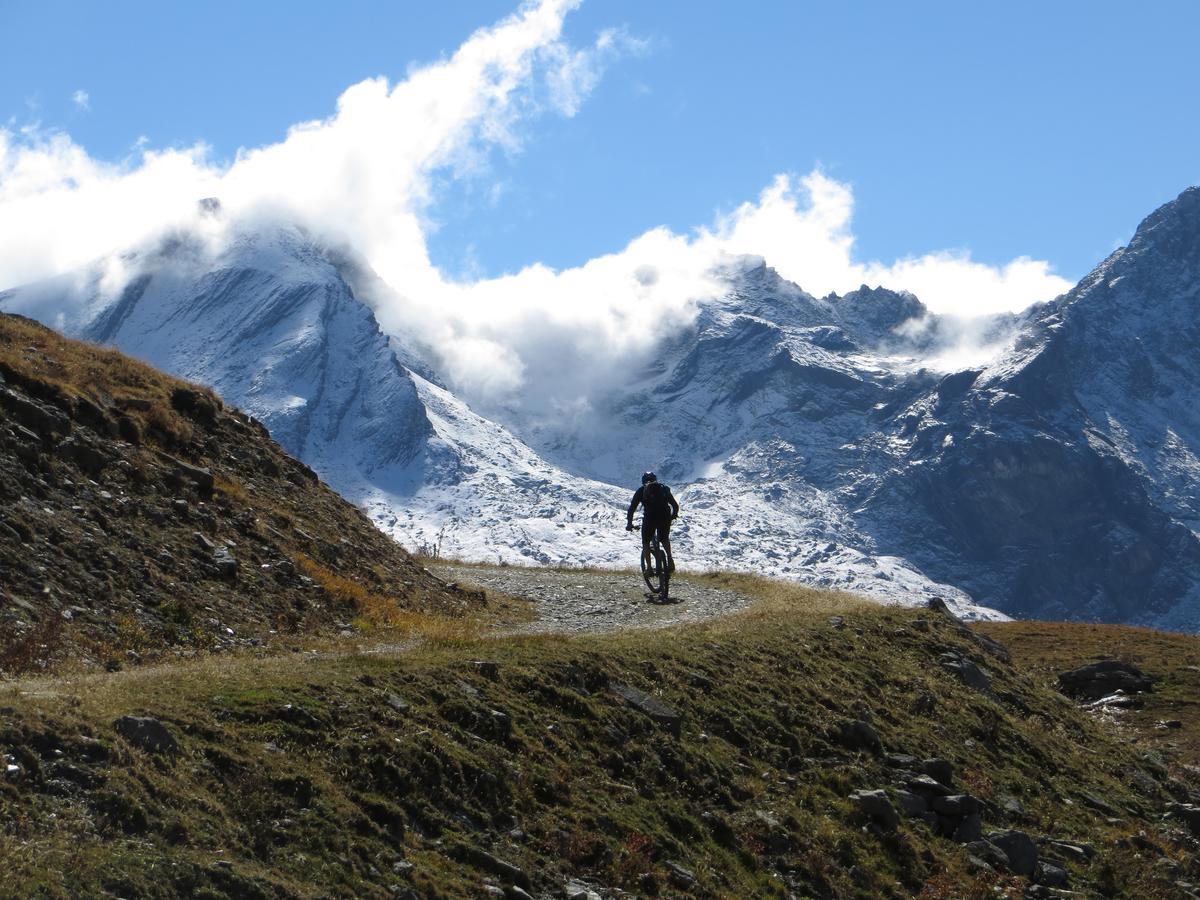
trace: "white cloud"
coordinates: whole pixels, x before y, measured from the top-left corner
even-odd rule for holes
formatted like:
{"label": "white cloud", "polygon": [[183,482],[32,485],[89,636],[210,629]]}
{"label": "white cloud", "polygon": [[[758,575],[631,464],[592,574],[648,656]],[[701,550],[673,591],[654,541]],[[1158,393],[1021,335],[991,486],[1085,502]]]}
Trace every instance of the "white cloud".
{"label": "white cloud", "polygon": [[72,93],[72,101],[77,107],[85,111],[90,111],[90,97],[87,91],[80,89]]}
{"label": "white cloud", "polygon": [[[740,255],[762,256],[785,277],[813,294],[843,293],[866,283],[915,292],[932,311],[963,319],[1004,311],[1015,311],[1065,292],[1071,284],[1052,273],[1047,263],[1020,258],[998,268],[975,262],[966,254],[935,253],[888,263],[856,261],[852,231],[853,193],[850,187],[815,171],[800,178],[780,174],[757,198],[687,236],[660,227],[641,235],[620,251],[593,259],[582,266],[557,272],[539,263],[502,278],[455,284],[438,276],[421,290],[408,289],[402,280],[394,283],[406,299],[377,309],[385,328],[422,335],[443,354],[444,368],[456,388],[484,408],[520,405],[549,416],[586,415],[591,402],[646,362],[658,339],[689,324],[699,301],[723,290],[712,274],[714,265]],[[936,365],[979,361],[981,353],[998,350],[995,338],[965,323],[957,323],[958,343]],[[480,363],[492,355],[495,367]]]}
{"label": "white cloud", "polygon": [[240,151],[232,165],[217,165],[205,146],[157,151],[143,149],[119,164],[95,160],[62,133],[0,131],[0,286],[10,286],[74,267],[192,220],[199,197],[218,196],[232,217],[272,212],[301,221],[317,233],[353,244],[388,277],[416,269],[433,276],[424,245],[422,213],[430,200],[431,174],[441,168],[464,174],[480,168],[490,148],[518,149],[520,124],[546,107],[568,110],[586,94],[604,62],[615,52],[613,34],[605,33],[595,46],[579,51],[560,40],[564,17],[580,0],[540,0],[495,25],[475,32],[449,59],[412,70],[406,79],[392,86],[383,78],[366,80],[344,91],[331,118],[295,125],[280,144]]}
{"label": "white cloud", "polygon": [[240,151],[232,164],[217,164],[205,146],[155,151],[139,144],[129,159],[115,163],[97,161],[64,134],[0,132],[0,289],[69,270],[177,227],[198,228],[197,199],[219,196],[229,222],[268,214],[298,221],[320,237],[356,248],[396,294],[374,299],[384,328],[413,332],[438,351],[453,386],[484,406],[523,404],[547,414],[585,414],[590,402],[641,363],[659,336],[691,321],[697,301],[719,290],[710,273],[714,264],[730,255],[757,254],[811,293],[844,292],[866,282],[915,291],[934,311],[967,314],[1018,309],[1069,287],[1046,263],[1023,258],[995,267],[975,262],[965,253],[933,253],[888,263],[856,260],[851,226],[852,188],[817,172],[801,177],[780,174],[757,198],[687,235],[654,228],[618,251],[561,272],[536,263],[513,275],[483,280],[450,277],[431,264],[426,243],[438,172],[466,177],[485,169],[492,150],[518,151],[526,121],[547,109],[573,116],[612,58],[643,46],[619,31],[606,31],[588,48],[571,47],[562,40],[563,18],[580,0],[540,0],[496,25],[476,32],[448,59],[412,70],[402,82],[368,79],[344,91],[331,118],[295,125],[281,143]]}
{"label": "white cloud", "polygon": [[1070,288],[1072,283],[1054,274],[1049,263],[1021,257],[999,267],[973,261],[968,253],[940,251],[887,263],[877,261],[861,262],[853,258],[854,240],[850,227],[854,201],[851,188],[816,171],[801,178],[781,174],[761,194],[757,203],[745,203],[729,216],[719,220],[713,234],[707,236],[729,253],[752,253],[764,256],[783,276],[819,296],[832,291],[841,293],[864,283],[914,292],[933,312],[960,315],[977,315],[1022,309],[1033,303],[1049,299]]}

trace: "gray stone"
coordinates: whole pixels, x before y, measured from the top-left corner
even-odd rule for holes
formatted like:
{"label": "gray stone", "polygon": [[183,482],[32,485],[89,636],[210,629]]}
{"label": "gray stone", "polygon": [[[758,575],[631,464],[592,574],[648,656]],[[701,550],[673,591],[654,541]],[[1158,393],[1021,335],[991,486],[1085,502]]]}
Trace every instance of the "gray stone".
{"label": "gray stone", "polygon": [[939,657],[939,662],[944,668],[958,676],[968,687],[986,693],[991,693],[991,683],[989,675],[968,658],[956,652],[946,652]]}
{"label": "gray stone", "polygon": [[1031,876],[1036,869],[1038,861],[1038,847],[1026,833],[1015,830],[992,831],[987,835],[987,840],[1002,850],[1009,859],[1009,869],[1015,874],[1027,877]]}
{"label": "gray stone", "polygon": [[931,758],[920,762],[920,771],[947,786],[952,786],[954,779],[954,765],[943,758]]}
{"label": "gray stone", "polygon": [[899,790],[895,792],[895,798],[901,809],[908,817],[915,817],[919,816],[927,811],[929,807],[927,800],[923,797],[917,794],[904,790]]}
{"label": "gray stone", "polygon": [[176,737],[159,721],[151,717],[122,716],[114,721],[113,725],[116,731],[131,744],[152,753],[176,753],[179,749]]}
{"label": "gray stone", "polygon": [[694,886],[696,882],[696,875],[690,870],[675,862],[668,861],[665,866],[667,870],[669,879],[671,883],[682,890],[688,890]]}
{"label": "gray stone", "polygon": [[1061,673],[1058,678],[1061,691],[1071,697],[1084,700],[1097,700],[1121,690],[1128,694],[1152,690],[1154,680],[1134,665],[1116,660],[1103,660]]}
{"label": "gray stone", "polygon": [[952,835],[953,839],[960,843],[967,843],[977,841],[982,838],[982,821],[979,813],[972,813],[963,817],[958,823]]}
{"label": "gray stone", "polygon": [[508,885],[504,887],[503,894],[508,900],[534,900],[531,894],[519,886],[513,885]]}
{"label": "gray stone", "polygon": [[239,564],[227,548],[221,547],[213,554],[213,562],[220,577],[226,580],[236,580],[239,568]]}
{"label": "gray stone", "polygon": [[679,713],[655,697],[625,684],[613,682],[609,685],[610,689],[632,706],[647,715],[652,719],[665,727],[677,737],[681,734],[682,718]]}
{"label": "gray stone", "polygon": [[499,668],[498,663],[492,661],[474,660],[472,665],[477,673],[486,678],[493,681],[498,680]]}
{"label": "gray stone", "polygon": [[1095,848],[1088,844],[1056,840],[1047,840],[1045,846],[1067,858],[1080,863],[1085,863],[1093,858],[1096,853]]}
{"label": "gray stone", "polygon": [[977,799],[969,795],[961,794],[934,797],[929,805],[933,810],[943,815],[959,817],[966,816],[979,811],[980,805]]}
{"label": "gray stone", "polygon": [[968,852],[999,871],[1008,871],[1010,867],[1010,862],[1006,853],[1000,848],[989,841],[983,840],[977,840],[966,844],[965,848]]}
{"label": "gray stone", "polygon": [[565,900],[602,900],[601,896],[586,884],[581,882],[571,881],[566,884],[564,891]]}
{"label": "gray stone", "polygon": [[874,728],[864,720],[845,721],[839,726],[836,738],[840,745],[850,750],[878,753],[882,751],[882,742]]}
{"label": "gray stone", "polygon": [[856,806],[859,811],[888,831],[892,830],[898,825],[900,820],[899,815],[884,790],[859,790],[850,795],[850,799]]}
{"label": "gray stone", "polygon": [[998,799],[998,807],[1005,813],[1014,817],[1024,817],[1026,812],[1023,806],[1017,798],[1010,795],[1001,795]]}
{"label": "gray stone", "polygon": [[1200,806],[1189,804],[1172,802],[1167,804],[1166,808],[1169,814],[1185,823],[1194,835],[1200,836]]}
{"label": "gray stone", "polygon": [[919,775],[908,780],[907,785],[910,789],[918,793],[934,796],[947,796],[953,793],[952,789],[946,786],[927,775]]}
{"label": "gray stone", "polygon": [[395,693],[388,693],[386,697],[387,704],[398,712],[406,712],[410,707],[409,703]]}
{"label": "gray stone", "polygon": [[1069,877],[1067,871],[1062,867],[1043,861],[1038,861],[1032,880],[1039,884],[1051,887],[1064,887],[1069,883]]}

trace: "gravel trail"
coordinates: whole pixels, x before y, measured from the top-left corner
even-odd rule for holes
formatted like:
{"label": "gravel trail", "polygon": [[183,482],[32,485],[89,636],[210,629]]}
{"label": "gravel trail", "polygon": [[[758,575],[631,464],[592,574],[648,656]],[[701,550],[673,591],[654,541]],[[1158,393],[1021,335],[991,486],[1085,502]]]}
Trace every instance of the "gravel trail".
{"label": "gravel trail", "polygon": [[743,609],[755,601],[744,593],[705,586],[682,575],[671,577],[671,603],[663,604],[649,601],[641,576],[631,573],[537,569],[514,566],[492,567],[439,564],[429,567],[435,575],[447,581],[479,586],[532,601],[536,605],[537,619],[511,629],[511,633],[600,633],[632,628],[659,628],[713,618]]}

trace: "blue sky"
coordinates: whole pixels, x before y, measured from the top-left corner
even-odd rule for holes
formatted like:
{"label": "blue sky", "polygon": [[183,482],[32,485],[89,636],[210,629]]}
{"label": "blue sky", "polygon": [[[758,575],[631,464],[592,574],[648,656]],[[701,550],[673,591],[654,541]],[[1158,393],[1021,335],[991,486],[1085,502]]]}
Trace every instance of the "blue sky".
{"label": "blue sky", "polygon": [[[1200,4],[1089,2],[962,4],[589,1],[566,17],[565,40],[586,47],[603,28],[619,27],[628,38],[572,116],[548,113],[521,121],[519,149],[489,148],[482,173],[443,172],[433,180],[434,200],[423,209],[428,251],[434,263],[452,275],[493,276],[539,261],[556,268],[578,266],[661,224],[682,235],[756,198],[778,173],[807,173],[816,168],[853,189],[855,258],[885,262],[941,250],[968,250],[974,260],[999,265],[1025,254],[1049,262],[1063,277],[1078,278],[1129,234],[1141,217],[1200,178],[1200,119],[1194,113],[1200,78],[1194,55]],[[513,2],[421,4],[388,2],[204,3],[125,2],[109,4],[0,0],[6,52],[0,56],[0,118],[12,132],[28,124],[65,132],[96,161],[128,159],[140,137],[157,149],[207,142],[215,160],[282,139],[293,123],[328,117],[345,88],[374,75],[402,81],[411,66],[447,58],[472,32],[513,12]]]}

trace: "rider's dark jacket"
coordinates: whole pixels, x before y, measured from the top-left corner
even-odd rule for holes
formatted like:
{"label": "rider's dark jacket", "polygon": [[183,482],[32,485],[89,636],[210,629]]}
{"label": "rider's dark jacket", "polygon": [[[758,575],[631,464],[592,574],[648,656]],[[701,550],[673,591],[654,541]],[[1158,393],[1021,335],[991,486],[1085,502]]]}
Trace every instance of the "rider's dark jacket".
{"label": "rider's dark jacket", "polygon": [[668,485],[658,483],[662,490],[662,497],[664,502],[660,504],[661,508],[653,508],[646,506],[643,502],[646,485],[639,487],[633,496],[628,510],[627,521],[631,522],[639,503],[644,505],[644,518],[648,521],[659,523],[668,522],[678,514],[679,506]]}

